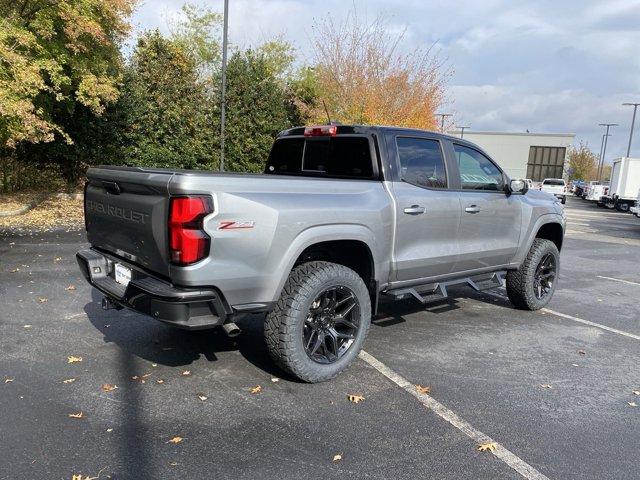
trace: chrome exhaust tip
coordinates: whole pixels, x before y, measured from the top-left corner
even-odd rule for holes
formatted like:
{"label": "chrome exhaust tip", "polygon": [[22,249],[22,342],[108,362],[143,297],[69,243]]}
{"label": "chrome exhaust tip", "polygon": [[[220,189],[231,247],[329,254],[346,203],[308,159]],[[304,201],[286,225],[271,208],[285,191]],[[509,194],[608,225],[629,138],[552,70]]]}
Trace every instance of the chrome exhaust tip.
{"label": "chrome exhaust tip", "polygon": [[240,328],[234,323],[233,322],[229,322],[222,325],[222,329],[224,330],[228,337],[233,338],[239,336],[242,332]]}

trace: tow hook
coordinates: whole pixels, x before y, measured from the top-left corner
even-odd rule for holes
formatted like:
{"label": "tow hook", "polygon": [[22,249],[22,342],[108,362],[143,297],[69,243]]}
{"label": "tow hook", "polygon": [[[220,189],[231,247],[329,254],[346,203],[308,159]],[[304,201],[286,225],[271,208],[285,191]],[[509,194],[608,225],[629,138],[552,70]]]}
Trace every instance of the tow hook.
{"label": "tow hook", "polygon": [[233,322],[223,323],[222,327],[228,337],[232,338],[236,337],[242,333],[241,329]]}
{"label": "tow hook", "polygon": [[101,306],[103,310],[110,310],[114,309],[117,310],[121,310],[123,307],[115,302],[111,299],[110,298],[106,296],[102,298],[101,302]]}

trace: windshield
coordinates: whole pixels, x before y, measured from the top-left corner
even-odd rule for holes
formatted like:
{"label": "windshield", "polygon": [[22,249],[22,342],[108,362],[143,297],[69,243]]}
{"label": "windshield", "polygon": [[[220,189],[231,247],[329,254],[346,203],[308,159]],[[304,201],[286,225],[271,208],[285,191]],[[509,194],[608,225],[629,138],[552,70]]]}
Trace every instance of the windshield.
{"label": "windshield", "polygon": [[546,179],[543,181],[543,185],[560,186],[564,186],[565,184],[564,180],[558,179]]}
{"label": "windshield", "polygon": [[331,137],[316,137],[306,138],[302,137],[280,138],[275,141],[270,154],[265,171],[266,174],[323,176],[371,179],[374,175],[369,139],[363,136],[335,136]]}

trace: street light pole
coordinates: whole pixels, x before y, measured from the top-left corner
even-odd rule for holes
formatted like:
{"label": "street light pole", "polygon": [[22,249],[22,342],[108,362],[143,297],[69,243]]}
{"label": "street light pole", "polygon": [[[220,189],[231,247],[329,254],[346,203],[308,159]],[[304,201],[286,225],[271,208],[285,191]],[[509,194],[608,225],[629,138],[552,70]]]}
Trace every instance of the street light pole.
{"label": "street light pole", "polygon": [[621,105],[626,106],[632,106],[634,107],[632,120],[630,132],[628,145],[626,157],[630,157],[630,153],[633,135],[635,121],[636,117],[636,113],[637,109],[640,104],[640,103],[624,103]]}
{"label": "street light pole", "polygon": [[444,133],[444,126],[445,118],[447,117],[451,117],[452,115],[453,114],[445,113],[436,113],[435,116],[440,116],[441,118],[441,125],[440,129],[441,133]]}
{"label": "street light pole", "polygon": [[224,171],[225,153],[225,132],[226,110],[226,81],[227,59],[228,37],[228,12],[229,2],[228,0],[224,0],[223,27],[222,65],[221,80],[221,115],[220,119],[221,133],[221,142],[220,146],[221,150],[220,165],[220,171]]}
{"label": "street light pole", "polygon": [[606,127],[606,132],[604,138],[604,143],[602,151],[602,157],[601,166],[600,170],[598,174],[598,181],[600,182],[604,167],[606,155],[606,150],[608,138],[610,136],[609,133],[610,127],[618,126],[618,124],[609,123],[611,124],[609,124],[603,123],[598,125]]}
{"label": "street light pole", "polygon": [[464,136],[464,130],[471,128],[468,126],[458,126],[455,128],[459,128],[461,130],[461,134],[460,138],[462,139]]}

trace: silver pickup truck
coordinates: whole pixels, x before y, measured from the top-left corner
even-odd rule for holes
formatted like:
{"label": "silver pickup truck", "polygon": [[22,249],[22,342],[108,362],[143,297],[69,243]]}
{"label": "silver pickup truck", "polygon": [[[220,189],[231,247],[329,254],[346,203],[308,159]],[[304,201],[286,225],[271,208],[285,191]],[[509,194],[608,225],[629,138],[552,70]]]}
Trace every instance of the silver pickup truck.
{"label": "silver pickup truck", "polygon": [[332,378],[353,361],[363,345],[380,297],[414,298],[424,303],[444,298],[451,284],[464,283],[478,290],[506,285],[508,295],[515,307],[534,310],[546,306],[555,290],[565,226],[564,208],[545,193],[528,190],[525,180],[511,180],[489,156],[471,142],[431,132],[391,127],[326,125],[291,129],[278,134],[262,175],[104,166],[89,169],[85,193],[86,231],[91,247],[77,252],[78,263],[86,279],[104,295],[102,308],[129,308],[176,327],[195,330],[221,326],[230,336],[240,333],[235,321],[252,313],[263,313],[265,338],[271,355],[278,365],[303,381],[316,382]]}

